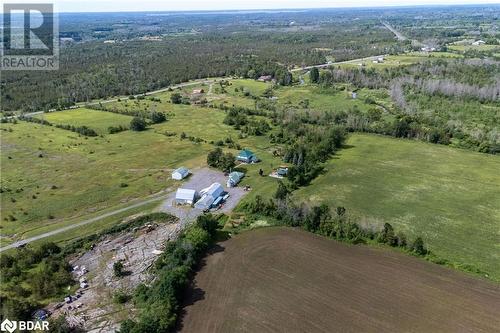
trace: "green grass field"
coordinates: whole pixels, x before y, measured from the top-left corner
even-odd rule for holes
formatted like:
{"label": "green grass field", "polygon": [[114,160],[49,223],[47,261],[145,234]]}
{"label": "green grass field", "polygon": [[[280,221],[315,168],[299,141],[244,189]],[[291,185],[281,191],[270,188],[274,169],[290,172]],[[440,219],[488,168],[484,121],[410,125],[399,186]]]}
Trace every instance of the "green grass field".
{"label": "green grass field", "polygon": [[85,108],[77,109],[59,112],[46,113],[42,115],[37,116],[37,118],[42,118],[54,124],[68,125],[72,125],[76,127],[82,126],[86,126],[94,130],[99,134],[104,134],[108,133],[108,127],[113,126],[123,126],[128,127],[132,118],[133,117],[107,112],[103,112]]}
{"label": "green grass field", "polygon": [[294,198],[315,203],[325,202],[332,206],[344,206],[361,224],[381,226],[386,222],[391,223],[396,229],[404,232],[412,238],[421,235],[432,251],[440,257],[449,259],[457,263],[468,264],[490,273],[495,279],[500,280],[500,172],[500,157],[423,143],[371,135],[354,134],[349,139],[348,148],[343,150],[326,165],[327,172],[313,181],[311,185],[296,192]]}
{"label": "green grass field", "polygon": [[[182,165],[192,168],[206,165],[206,153],[214,147],[208,143],[195,143],[188,140],[181,140],[179,136],[181,130],[185,130],[187,134],[204,138],[208,140],[224,139],[227,135],[237,139],[237,131],[221,123],[225,113],[217,110],[194,107],[188,107],[182,112],[176,112],[172,119],[163,124],[152,126],[149,130],[142,132],[127,131],[102,137],[87,138],[66,130],[31,123],[21,122],[17,124],[1,124],[2,134],[2,188],[4,192],[1,196],[2,215],[1,234],[9,238],[2,240],[6,242],[21,238],[26,234],[33,235],[47,226],[63,225],[68,218],[77,218],[138,198],[142,198],[171,186],[170,171]],[[95,123],[99,122],[100,117],[116,116],[107,112],[95,111]],[[175,136],[164,136],[163,131],[180,132]],[[70,113],[75,111],[66,111],[59,114]],[[55,113],[50,115],[59,116]]]}
{"label": "green grass field", "polygon": [[359,89],[356,100],[351,98],[351,90],[347,85],[344,91],[337,91],[333,89],[322,88],[312,85],[304,85],[304,86],[280,88],[274,92],[278,99],[278,104],[285,106],[290,105],[301,109],[300,103],[306,100],[310,101],[307,108],[313,111],[330,112],[348,111],[355,109],[365,112],[370,108],[376,107],[366,103],[365,100],[369,97],[382,104],[392,105],[386,91],[380,90]]}

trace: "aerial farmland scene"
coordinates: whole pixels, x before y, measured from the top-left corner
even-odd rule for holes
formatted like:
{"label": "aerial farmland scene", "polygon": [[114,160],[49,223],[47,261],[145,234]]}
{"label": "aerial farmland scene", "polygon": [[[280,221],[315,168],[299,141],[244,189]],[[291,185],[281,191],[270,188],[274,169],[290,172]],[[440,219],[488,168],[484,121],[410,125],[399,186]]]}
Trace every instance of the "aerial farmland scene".
{"label": "aerial farmland scene", "polygon": [[86,1],[54,0],[45,2],[12,0],[1,3],[0,113],[0,330],[8,332],[202,332],[500,332],[500,3],[466,1],[384,0],[376,4],[366,1],[213,1]]}

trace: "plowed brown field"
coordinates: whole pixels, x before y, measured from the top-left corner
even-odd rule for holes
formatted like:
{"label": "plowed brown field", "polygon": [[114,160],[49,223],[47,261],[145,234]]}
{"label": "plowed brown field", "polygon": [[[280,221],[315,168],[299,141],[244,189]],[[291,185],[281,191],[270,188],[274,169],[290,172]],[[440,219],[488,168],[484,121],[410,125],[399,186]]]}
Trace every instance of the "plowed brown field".
{"label": "plowed brown field", "polygon": [[462,273],[393,251],[365,246],[350,246],[303,231],[286,228],[267,228],[243,233],[219,244],[219,248],[208,256],[204,265],[195,277],[194,286],[190,292],[179,329],[183,332],[404,332],[500,332],[500,286],[492,283],[471,277]]}

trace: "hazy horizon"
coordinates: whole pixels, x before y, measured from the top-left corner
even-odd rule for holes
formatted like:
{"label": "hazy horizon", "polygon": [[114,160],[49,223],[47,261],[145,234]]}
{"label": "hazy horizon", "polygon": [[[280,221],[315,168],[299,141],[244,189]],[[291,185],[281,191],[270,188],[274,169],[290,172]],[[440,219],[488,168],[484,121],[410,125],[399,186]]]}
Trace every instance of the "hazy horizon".
{"label": "hazy horizon", "polygon": [[346,8],[369,8],[392,7],[433,6],[487,5],[500,5],[500,1],[496,0],[473,1],[467,0],[458,1],[452,0],[381,0],[375,4],[371,1],[364,0],[342,1],[310,0],[312,1],[296,0],[276,0],[271,4],[264,0],[244,1],[213,0],[209,3],[199,0],[185,0],[181,2],[172,3],[156,0],[147,0],[139,2],[132,0],[125,0],[117,1],[111,0],[105,1],[93,0],[89,0],[83,3],[77,0],[60,0],[50,1],[16,0],[11,3],[54,3],[56,11],[62,13],[70,13],[111,12],[169,12],[216,11],[245,11],[286,10],[327,9]]}

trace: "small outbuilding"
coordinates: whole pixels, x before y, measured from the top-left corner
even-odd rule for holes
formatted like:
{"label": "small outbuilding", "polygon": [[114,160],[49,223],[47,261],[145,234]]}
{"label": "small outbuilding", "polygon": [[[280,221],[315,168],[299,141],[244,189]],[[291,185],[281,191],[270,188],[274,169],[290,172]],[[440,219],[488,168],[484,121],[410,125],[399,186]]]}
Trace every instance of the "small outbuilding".
{"label": "small outbuilding", "polygon": [[236,158],[238,161],[246,163],[255,163],[259,161],[259,160],[255,154],[251,151],[247,149],[245,149],[241,151],[240,152]]}
{"label": "small outbuilding", "polygon": [[176,193],[175,200],[176,204],[181,205],[191,205],[195,202],[196,196],[196,192],[195,190],[179,188]]}
{"label": "small outbuilding", "polygon": [[177,180],[181,180],[185,178],[189,175],[189,171],[188,169],[184,167],[181,167],[172,172],[172,179]]}
{"label": "small outbuilding", "polygon": [[227,187],[235,187],[241,180],[244,176],[245,174],[241,172],[234,171],[229,174],[227,182]]}

